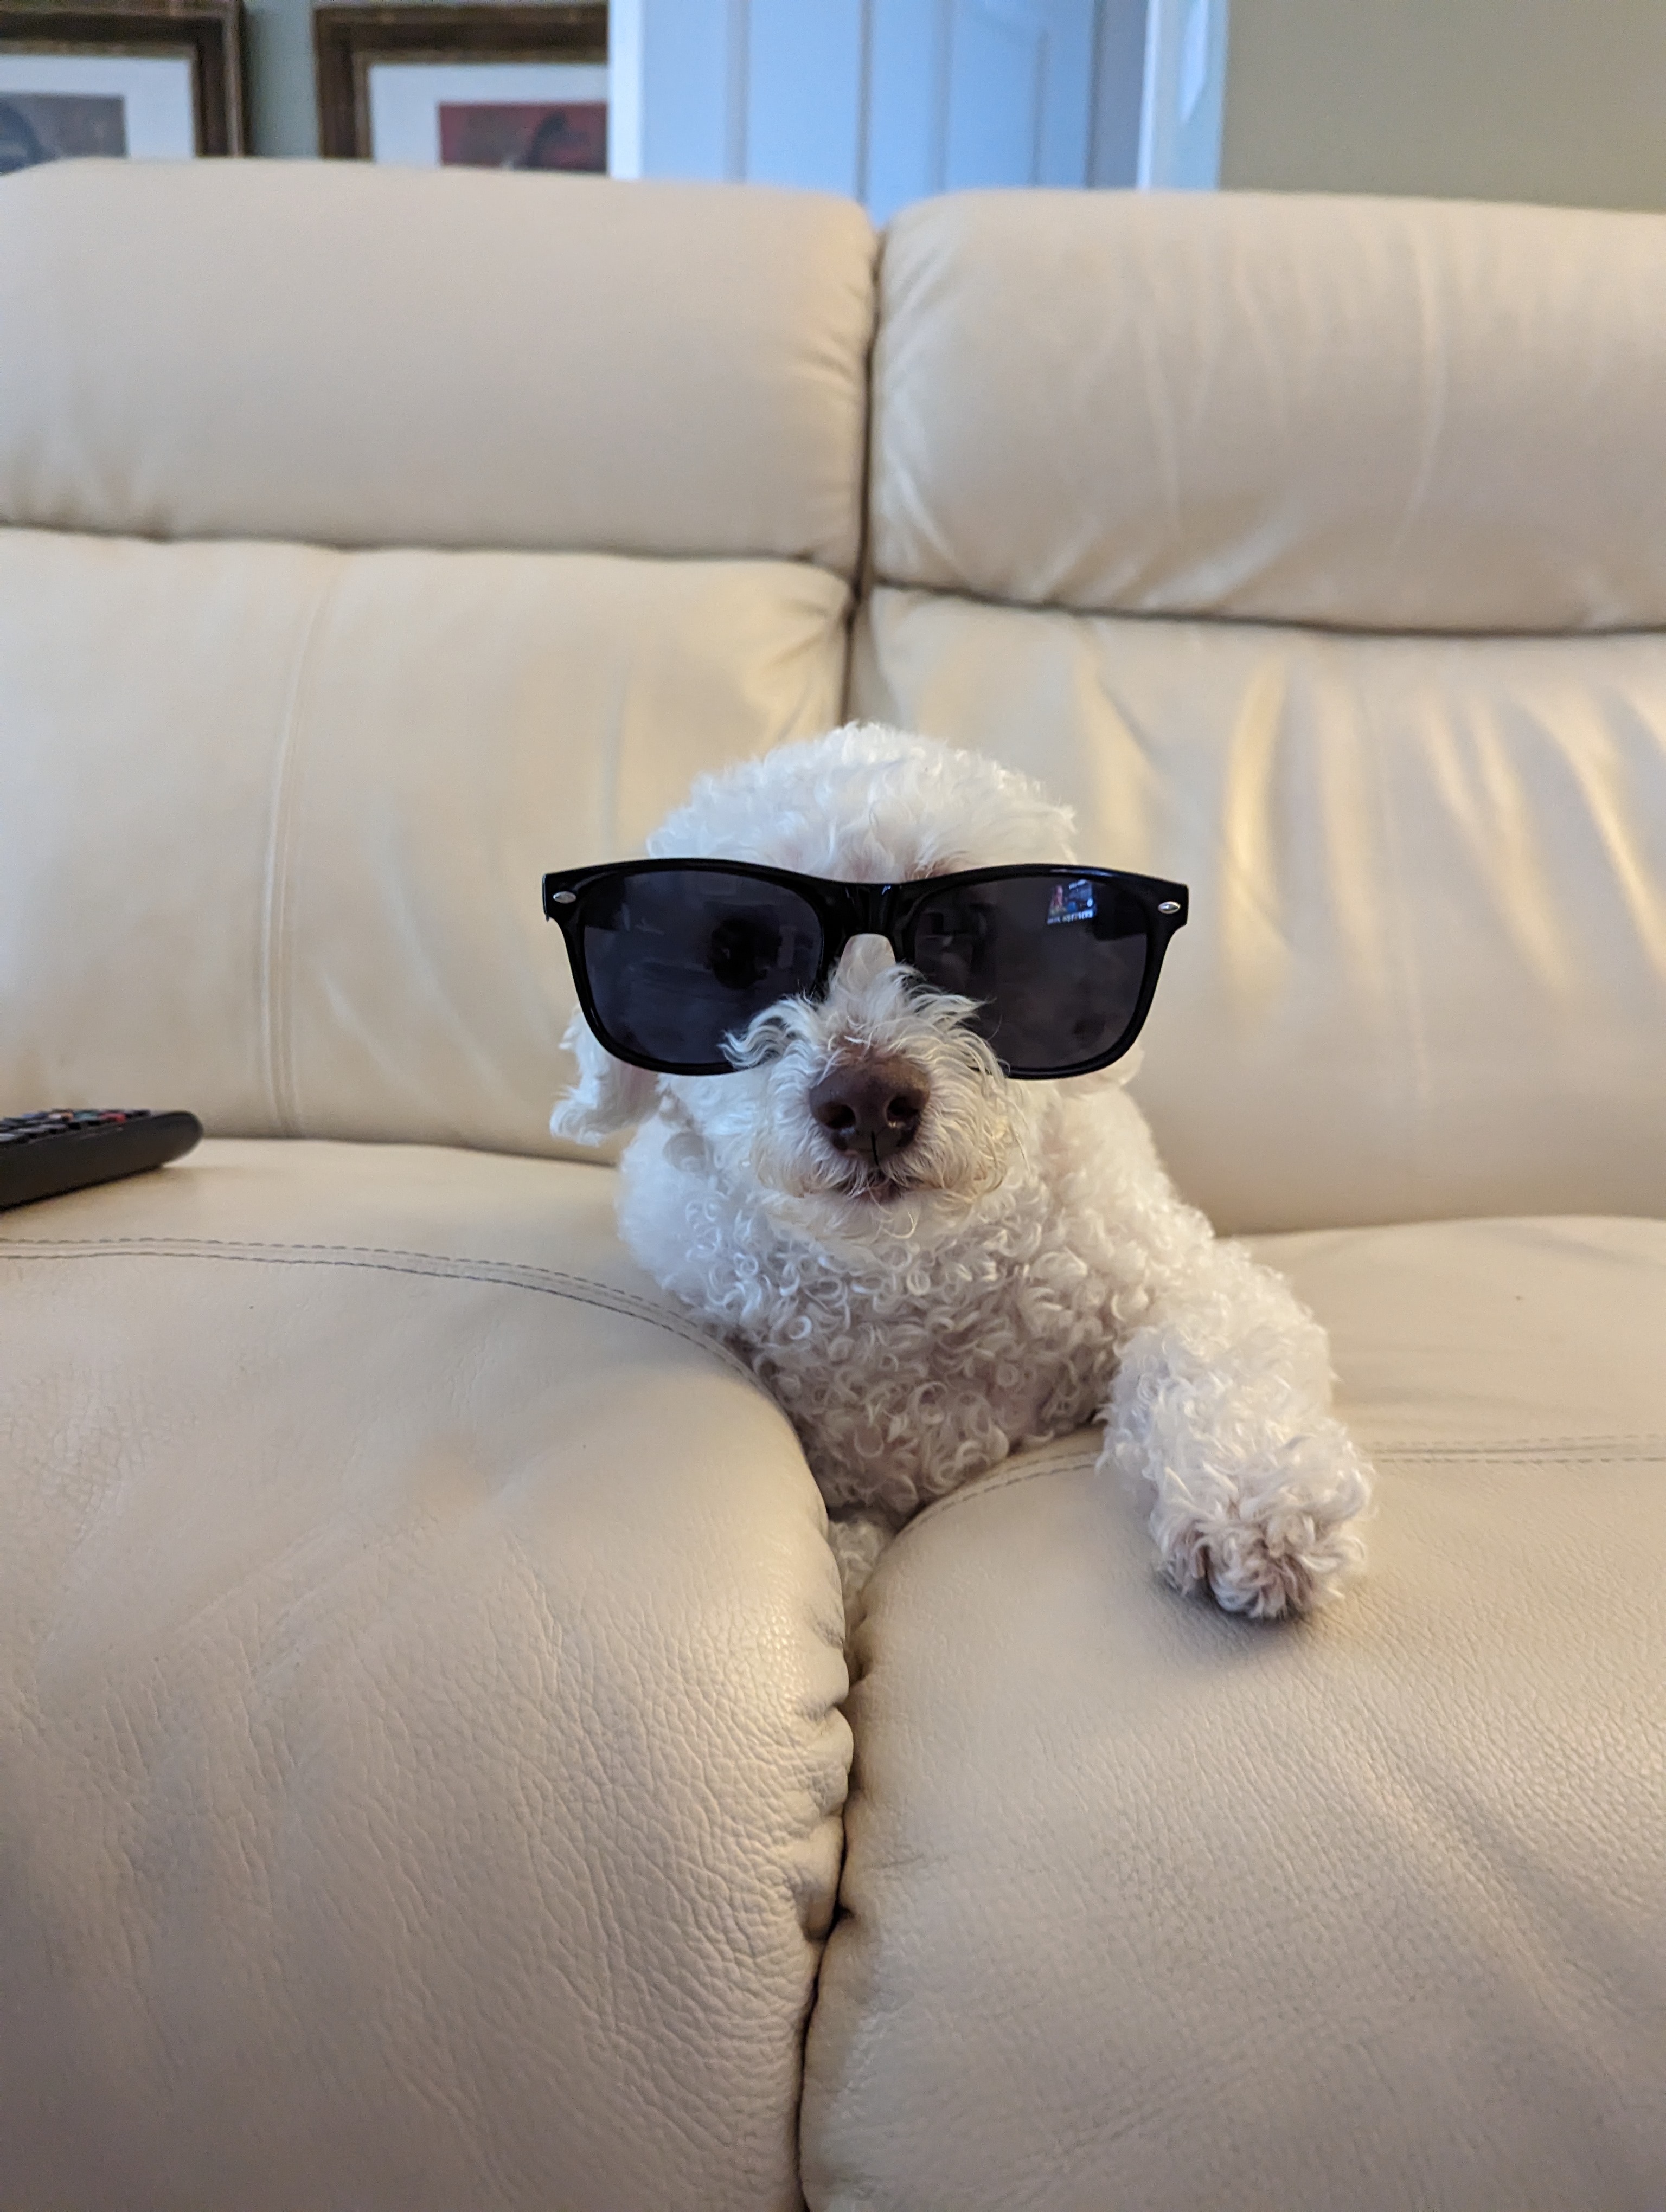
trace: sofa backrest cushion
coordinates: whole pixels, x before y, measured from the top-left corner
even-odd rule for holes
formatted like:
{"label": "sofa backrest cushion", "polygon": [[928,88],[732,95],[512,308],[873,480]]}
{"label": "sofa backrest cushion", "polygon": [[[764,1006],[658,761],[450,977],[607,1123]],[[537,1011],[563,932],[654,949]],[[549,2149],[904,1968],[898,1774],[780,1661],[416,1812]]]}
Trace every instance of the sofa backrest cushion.
{"label": "sofa backrest cushion", "polygon": [[849,575],[859,549],[873,245],[867,217],[851,203],[810,193],[341,163],[86,164],[20,174],[0,210],[0,523],[166,537],[275,537],[345,546],[392,544],[804,559]]}
{"label": "sofa backrest cushion", "polygon": [[875,588],[858,625],[852,706],[1027,767],[1077,808],[1081,856],[1188,880],[1192,920],[1170,955],[1135,1088],[1184,1187],[1224,1227],[1273,1229],[1495,1212],[1666,1212],[1666,414],[1650,396],[1666,384],[1666,220],[1541,210],[1244,198],[971,194],[899,217],[883,258],[873,457]]}
{"label": "sofa backrest cushion", "polygon": [[885,580],[1086,611],[1223,617],[1389,630],[1551,631],[1666,623],[1666,413],[1659,405],[1666,224],[1649,215],[1288,195],[1062,193],[963,194],[907,210],[887,233],[874,382],[873,559]]}
{"label": "sofa backrest cushion", "polygon": [[10,307],[0,386],[0,1112],[80,1103],[192,1106],[217,1133],[337,1136],[550,1151],[549,1108],[574,1072],[558,1044],[575,1002],[559,935],[541,916],[544,870],[634,852],[699,772],[839,720],[860,510],[873,241],[860,211],[810,195],[291,164],[165,168],[80,163],[11,180],[0,196],[0,293]]}
{"label": "sofa backrest cushion", "polygon": [[547,1151],[550,1106],[575,1071],[559,1043],[575,1001],[559,933],[541,915],[543,871],[633,853],[699,770],[836,720],[842,674],[846,587],[819,568],[784,563],[660,562],[604,556],[333,550],[283,544],[155,544],[0,532],[0,701],[3,701],[6,804],[0,810],[0,1094],[9,1111],[43,1103],[182,1104],[220,1133],[321,1135]]}

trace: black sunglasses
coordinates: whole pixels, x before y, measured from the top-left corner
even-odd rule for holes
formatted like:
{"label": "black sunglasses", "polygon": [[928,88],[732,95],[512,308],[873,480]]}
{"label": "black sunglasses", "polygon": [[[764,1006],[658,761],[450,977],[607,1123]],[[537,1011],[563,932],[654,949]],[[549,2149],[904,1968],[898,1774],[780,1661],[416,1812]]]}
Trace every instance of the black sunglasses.
{"label": "black sunglasses", "polygon": [[933,989],[978,1001],[970,1025],[987,1041],[1009,1077],[1063,1078],[1106,1066],[1131,1048],[1147,1015],[1169,939],[1188,918],[1185,886],[1135,874],[1065,865],[995,866],[900,884],[842,884],[745,862],[659,859],[559,871],[543,878],[544,910],[563,931],[581,1007],[595,1036],[615,1058],[663,1074],[712,1076],[733,1069],[725,1044],[777,1001],[824,990],[850,939],[876,933]]}

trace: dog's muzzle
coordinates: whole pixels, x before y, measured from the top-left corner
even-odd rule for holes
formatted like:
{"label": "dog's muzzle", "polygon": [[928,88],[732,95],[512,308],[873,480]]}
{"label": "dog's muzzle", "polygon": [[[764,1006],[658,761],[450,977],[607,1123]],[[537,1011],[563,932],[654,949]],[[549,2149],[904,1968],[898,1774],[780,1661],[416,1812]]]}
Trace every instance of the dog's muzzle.
{"label": "dog's muzzle", "polygon": [[898,1057],[855,1060],[836,1067],[808,1091],[808,1111],[837,1152],[879,1164],[907,1149],[916,1137],[931,1093],[922,1071]]}

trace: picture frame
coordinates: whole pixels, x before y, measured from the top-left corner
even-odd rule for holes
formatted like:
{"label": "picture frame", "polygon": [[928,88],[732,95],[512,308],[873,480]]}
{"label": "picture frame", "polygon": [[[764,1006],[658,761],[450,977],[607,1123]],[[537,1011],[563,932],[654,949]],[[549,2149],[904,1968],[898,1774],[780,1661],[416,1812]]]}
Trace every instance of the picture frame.
{"label": "picture frame", "polygon": [[246,145],[243,0],[0,0],[0,176],[53,160],[92,155],[172,159],[238,155]]}
{"label": "picture frame", "polygon": [[313,11],[320,155],[329,158],[447,165],[606,172],[609,90],[607,0],[556,0],[556,4],[439,4],[319,5]]}

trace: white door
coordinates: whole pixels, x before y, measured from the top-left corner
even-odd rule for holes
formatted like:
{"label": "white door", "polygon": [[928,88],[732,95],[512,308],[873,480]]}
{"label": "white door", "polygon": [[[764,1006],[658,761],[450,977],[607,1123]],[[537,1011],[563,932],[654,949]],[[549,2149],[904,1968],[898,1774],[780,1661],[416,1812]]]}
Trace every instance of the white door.
{"label": "white door", "polygon": [[[1175,0],[612,0],[612,167],[615,174],[727,178],[822,188],[864,199],[879,222],[913,198],[964,187],[1133,182],[1143,106],[1194,92],[1197,29],[1183,57],[1167,25]],[[1203,40],[1207,59],[1224,73],[1225,0],[1189,0],[1215,33]],[[1151,158],[1152,122],[1146,115],[1146,182],[1168,181],[1161,154]]]}
{"label": "white door", "polygon": [[904,202],[934,192],[972,186],[1049,185],[1081,186],[1088,181],[1095,85],[1095,0],[872,0],[872,64],[865,198],[880,222]]}

